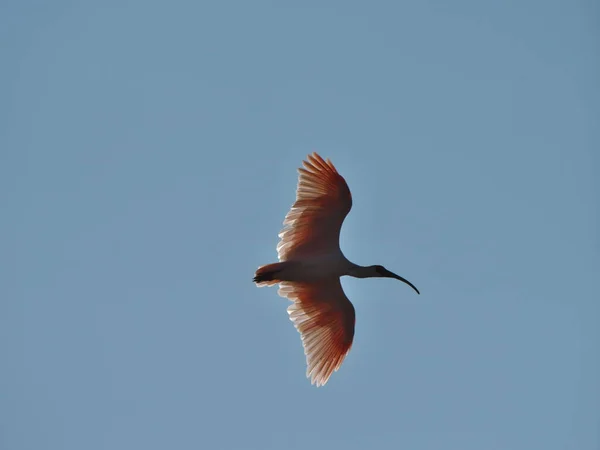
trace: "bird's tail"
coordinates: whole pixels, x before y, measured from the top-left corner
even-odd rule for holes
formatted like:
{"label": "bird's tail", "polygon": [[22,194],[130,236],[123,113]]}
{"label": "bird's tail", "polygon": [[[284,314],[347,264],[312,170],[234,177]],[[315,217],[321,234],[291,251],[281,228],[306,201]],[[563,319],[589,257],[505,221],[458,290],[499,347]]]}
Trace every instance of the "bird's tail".
{"label": "bird's tail", "polygon": [[257,285],[258,287],[271,286],[277,284],[282,280],[277,279],[276,274],[285,268],[285,263],[281,262],[279,263],[275,263],[264,265],[258,268],[255,273],[253,280]]}

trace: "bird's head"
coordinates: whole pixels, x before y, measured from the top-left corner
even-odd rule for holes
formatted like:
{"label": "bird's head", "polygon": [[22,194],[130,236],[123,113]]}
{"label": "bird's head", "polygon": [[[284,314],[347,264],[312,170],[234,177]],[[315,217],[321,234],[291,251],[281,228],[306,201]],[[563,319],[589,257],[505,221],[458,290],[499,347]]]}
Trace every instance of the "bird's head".
{"label": "bird's head", "polygon": [[380,265],[375,265],[370,267],[373,272],[372,276],[376,277],[380,277],[393,278],[401,281],[405,283],[415,290],[419,294],[420,294],[419,290],[410,282],[404,278],[388,270],[384,267]]}

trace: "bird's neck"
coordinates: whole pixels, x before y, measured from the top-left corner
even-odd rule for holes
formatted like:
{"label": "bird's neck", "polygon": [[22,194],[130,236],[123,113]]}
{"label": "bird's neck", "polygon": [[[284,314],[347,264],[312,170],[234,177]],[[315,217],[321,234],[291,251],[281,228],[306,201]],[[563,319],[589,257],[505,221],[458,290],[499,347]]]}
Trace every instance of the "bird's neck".
{"label": "bird's neck", "polygon": [[360,266],[353,263],[347,274],[348,275],[357,278],[365,278],[374,277],[378,276],[374,266]]}

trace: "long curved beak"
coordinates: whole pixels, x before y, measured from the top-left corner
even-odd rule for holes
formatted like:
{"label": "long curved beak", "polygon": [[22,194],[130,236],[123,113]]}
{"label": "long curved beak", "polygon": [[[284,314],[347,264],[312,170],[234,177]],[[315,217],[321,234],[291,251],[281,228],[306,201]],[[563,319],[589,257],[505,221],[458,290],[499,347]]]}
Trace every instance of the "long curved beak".
{"label": "long curved beak", "polygon": [[405,283],[415,290],[420,296],[420,293],[418,289],[410,282],[404,278],[394,273],[387,270],[385,276],[387,277],[396,279],[401,281]]}

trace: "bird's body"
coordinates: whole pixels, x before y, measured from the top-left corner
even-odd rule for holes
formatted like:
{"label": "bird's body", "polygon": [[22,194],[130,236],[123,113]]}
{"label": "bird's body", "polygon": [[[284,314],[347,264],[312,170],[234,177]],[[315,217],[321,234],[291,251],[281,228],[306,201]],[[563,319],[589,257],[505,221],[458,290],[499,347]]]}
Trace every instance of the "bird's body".
{"label": "bird's body", "polygon": [[352,345],[354,333],[355,315],[354,308],[344,293],[340,281],[341,276],[348,275],[359,278],[378,277],[396,278],[408,284],[418,293],[417,289],[411,283],[380,266],[359,266],[349,261],[339,248],[339,239],[342,223],[352,206],[352,198],[347,184],[329,160],[325,161],[317,154],[313,152],[300,170],[296,201],[286,216],[277,249],[280,262],[258,267],[253,281],[260,287],[280,284],[279,294],[294,302],[288,309],[291,320],[301,334],[308,365],[307,374],[313,384],[320,386],[326,383],[333,372],[338,370]]}
{"label": "bird's body", "polygon": [[320,255],[313,257],[300,260],[288,260],[277,264],[277,281],[303,282],[315,282],[333,278],[338,278],[344,275],[347,275],[352,263],[346,259],[343,255],[337,254],[332,254],[328,255]]}

